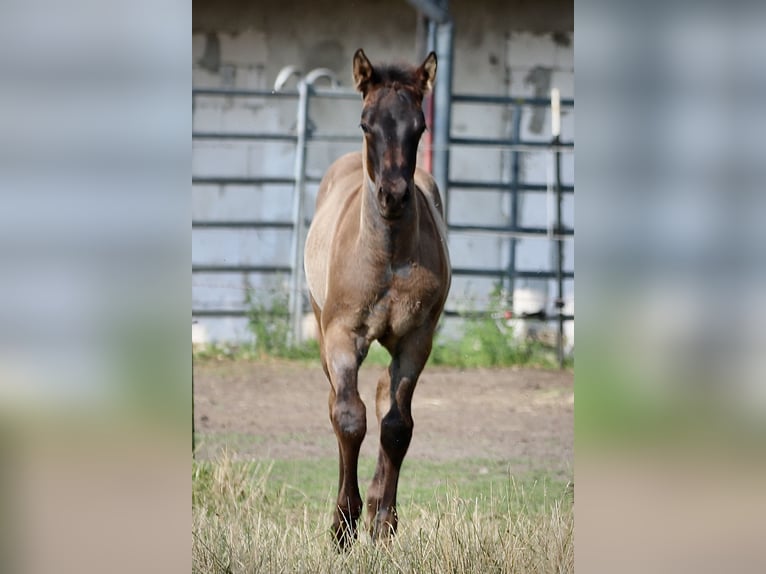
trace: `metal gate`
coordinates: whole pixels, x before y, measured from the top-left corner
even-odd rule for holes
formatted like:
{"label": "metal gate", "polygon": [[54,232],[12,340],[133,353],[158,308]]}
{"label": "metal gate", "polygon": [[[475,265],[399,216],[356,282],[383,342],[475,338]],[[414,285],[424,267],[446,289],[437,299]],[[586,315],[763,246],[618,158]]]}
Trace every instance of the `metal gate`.
{"label": "metal gate", "polygon": [[[479,190],[494,190],[507,196],[510,218],[508,225],[501,226],[456,224],[447,219],[451,243],[466,234],[488,234],[506,239],[510,248],[507,265],[492,269],[460,266],[453,268],[453,276],[493,277],[513,293],[514,281],[525,278],[555,280],[557,284],[556,313],[545,316],[542,320],[558,322],[560,334],[565,321],[572,321],[574,316],[563,312],[562,282],[573,280],[574,272],[564,270],[562,243],[573,238],[574,229],[562,226],[561,198],[574,193],[574,186],[562,184],[559,166],[562,153],[573,153],[573,141],[563,142],[557,137],[549,141],[526,141],[521,138],[521,118],[524,109],[538,107],[550,108],[552,102],[546,99],[503,97],[468,94],[452,94],[448,109],[463,104],[502,106],[510,110],[513,120],[511,133],[505,138],[454,137],[450,133],[434,146],[434,164],[441,174],[441,185],[447,206],[456,195]],[[201,277],[225,273],[250,274],[288,274],[292,342],[299,342],[303,312],[309,309],[303,278],[303,243],[308,223],[306,185],[317,185],[322,174],[306,174],[307,156],[316,143],[342,142],[359,146],[362,137],[357,133],[316,130],[310,119],[311,103],[324,100],[340,100],[359,101],[359,95],[349,90],[318,88],[313,83],[332,74],[326,70],[317,70],[298,80],[296,89],[284,90],[284,85],[296,69],[288,66],[279,76],[274,90],[233,90],[198,88],[193,89],[193,106],[201,98],[257,98],[265,102],[294,100],[296,112],[295,128],[289,132],[192,131],[193,141],[220,141],[235,145],[244,142],[287,142],[295,145],[295,159],[292,172],[277,176],[192,176],[192,186],[216,186],[220,189],[248,185],[255,195],[265,185],[277,185],[292,189],[290,219],[276,220],[230,219],[192,220],[192,230],[223,229],[236,230],[280,229],[292,232],[289,258],[279,264],[215,263],[192,261],[193,282]],[[450,154],[462,147],[476,148],[487,147],[504,150],[512,156],[509,178],[495,181],[477,181],[449,177]],[[558,246],[558,261],[549,269],[519,269],[516,260],[516,241],[528,237],[546,238]],[[557,203],[556,217],[546,228],[521,225],[518,207],[520,198],[526,194],[548,194]],[[519,168],[522,154],[529,152],[547,151],[555,158],[556,176],[547,185],[522,182]],[[197,306],[192,309],[192,317],[245,317],[244,297],[240,308],[214,308]],[[573,109],[574,100],[561,100],[562,108]],[[455,315],[459,312],[448,300],[447,315]],[[344,125],[356,126],[358,115]],[[559,358],[563,358],[559,338]]]}

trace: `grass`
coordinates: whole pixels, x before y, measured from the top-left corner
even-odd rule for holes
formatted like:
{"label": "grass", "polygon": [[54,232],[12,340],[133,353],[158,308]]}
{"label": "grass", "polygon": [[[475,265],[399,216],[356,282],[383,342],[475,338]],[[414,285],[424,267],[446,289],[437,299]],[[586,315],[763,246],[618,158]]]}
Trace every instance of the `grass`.
{"label": "grass", "polygon": [[[465,319],[465,327],[461,338],[450,338],[437,333],[427,365],[464,368],[487,367],[498,367],[518,365],[548,368],[557,368],[556,350],[538,341],[516,341],[509,330],[501,333],[493,319]],[[195,360],[208,361],[239,360],[260,360],[276,358],[316,362],[319,356],[319,349],[317,340],[310,340],[295,346],[286,345],[285,340],[276,340],[261,328],[261,335],[251,344],[214,343],[195,349],[193,354]],[[375,340],[370,348],[364,364],[386,366],[390,363],[390,354]],[[572,368],[575,363],[573,357],[566,357],[565,368]],[[275,328],[273,332],[282,335],[282,329]],[[272,322],[286,320],[282,318],[272,318]]]}
{"label": "grass", "polygon": [[[519,341],[514,338],[511,328],[502,332],[492,318],[466,318],[461,338],[451,339],[437,334],[428,364],[466,368],[520,365],[553,368],[558,366],[555,349],[547,346],[538,341]],[[565,366],[571,366],[574,361],[570,358],[565,361]]]}
{"label": "grass", "polygon": [[[239,462],[225,455],[216,460],[193,463],[193,571],[198,572],[440,572],[573,572],[573,500],[567,483],[535,475],[512,477],[502,462],[462,460],[456,463],[406,461],[399,493],[400,532],[390,544],[372,544],[365,532],[348,553],[337,553],[332,543],[329,530],[337,475],[337,460],[324,460]],[[360,464],[360,479],[364,485],[372,473],[372,460]]]}
{"label": "grass", "polygon": [[[373,544],[362,528],[359,541],[347,552],[338,554],[331,539],[330,526],[338,475],[337,459],[235,461],[224,451],[217,459],[192,463],[193,571],[239,574],[252,572],[453,573],[554,573],[573,572],[573,492],[564,475],[538,471],[512,476],[507,461],[464,459],[447,463],[406,459],[398,494],[399,533],[389,544]],[[492,318],[466,318],[461,338],[451,339],[437,333],[429,363],[464,368],[518,365],[556,367],[555,350],[536,342],[517,342],[508,329],[501,330]],[[249,345],[210,345],[194,352],[194,359],[204,361],[288,359],[317,363],[319,351],[315,340],[293,347],[287,345],[288,323],[286,300],[266,305],[249,298],[249,324],[255,340]],[[223,435],[206,437],[211,443],[246,448],[248,443],[262,438]],[[385,366],[391,361],[387,351],[374,342],[364,363]],[[361,458],[358,469],[363,496],[374,470],[374,459]]]}

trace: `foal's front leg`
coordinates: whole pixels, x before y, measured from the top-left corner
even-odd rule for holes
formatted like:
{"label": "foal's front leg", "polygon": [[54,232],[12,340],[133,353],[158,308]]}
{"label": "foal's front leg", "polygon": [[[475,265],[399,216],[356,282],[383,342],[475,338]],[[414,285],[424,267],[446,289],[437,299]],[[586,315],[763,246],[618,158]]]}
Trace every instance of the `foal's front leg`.
{"label": "foal's front leg", "polygon": [[333,521],[333,532],[340,548],[346,548],[356,537],[356,523],[361,513],[362,503],[358,484],[357,467],[360,448],[366,432],[366,408],[359,395],[357,385],[358,368],[364,353],[357,349],[354,336],[339,330],[325,334],[325,352],[326,362],[332,387],[330,395],[330,418],[338,441],[340,461],[338,498]]}
{"label": "foal's front leg", "polygon": [[388,537],[396,532],[398,525],[398,519],[396,507],[399,473],[411,440],[414,424],[411,412],[411,403],[417,381],[430,353],[433,330],[426,330],[411,334],[399,344],[400,353],[394,357],[388,371],[379,379],[376,402],[380,432],[380,447],[378,461],[373,481],[368,492],[367,505],[370,524],[370,532],[374,540]]}

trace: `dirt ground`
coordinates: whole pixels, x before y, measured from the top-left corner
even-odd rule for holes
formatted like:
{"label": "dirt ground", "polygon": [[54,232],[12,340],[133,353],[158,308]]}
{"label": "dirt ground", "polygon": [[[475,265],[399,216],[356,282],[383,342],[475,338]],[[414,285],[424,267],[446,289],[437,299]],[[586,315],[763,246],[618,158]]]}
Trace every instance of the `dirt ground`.
{"label": "dirt ground", "polygon": [[[574,409],[573,376],[572,372],[519,368],[465,370],[428,367],[421,376],[413,400],[414,435],[407,458],[438,461],[465,459],[508,460],[517,468],[572,474]],[[328,417],[327,397],[329,385],[320,366],[285,362],[258,362],[237,361],[194,363],[195,428],[198,434],[198,457],[212,457],[225,446],[235,458],[270,458],[280,459],[337,457],[337,445]],[[367,406],[368,432],[362,447],[362,456],[375,457],[377,450],[377,424],[374,404],[375,386],[382,367],[370,366],[360,370],[360,395]]]}

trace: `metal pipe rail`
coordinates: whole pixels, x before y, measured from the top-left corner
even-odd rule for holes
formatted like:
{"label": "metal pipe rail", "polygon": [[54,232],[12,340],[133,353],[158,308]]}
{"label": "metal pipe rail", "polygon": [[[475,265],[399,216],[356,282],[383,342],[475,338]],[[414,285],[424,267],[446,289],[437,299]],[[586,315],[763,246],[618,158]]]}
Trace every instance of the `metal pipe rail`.
{"label": "metal pipe rail", "polygon": [[516,237],[545,237],[553,239],[563,238],[561,239],[573,238],[574,234],[574,229],[562,228],[558,233],[551,233],[548,228],[536,227],[513,227],[491,226],[469,225],[450,224],[447,229],[451,232],[465,233],[486,234],[495,236]]}
{"label": "metal pipe rail", "polygon": [[[490,311],[475,311],[457,310],[445,309],[442,315],[449,317],[453,317],[469,319],[474,319],[495,318],[496,312]],[[555,322],[559,322],[559,314],[551,314],[543,317],[533,316],[525,316],[521,315],[511,317],[513,320]],[[574,315],[570,314],[562,314],[561,319],[565,321],[569,321],[574,320]]]}
{"label": "metal pipe rail", "polygon": [[[224,317],[232,317],[236,318],[241,317],[246,317],[250,311],[246,309],[216,309],[212,308],[210,309],[201,309],[195,310],[193,315],[196,317],[207,317],[211,318]],[[288,317],[290,313],[263,312],[266,315],[276,317]]]}
{"label": "metal pipe rail", "polygon": [[[473,94],[453,94],[451,99],[453,103],[469,103],[499,105],[509,105],[535,107],[550,107],[551,103],[550,99],[546,98],[503,96]],[[567,107],[574,107],[574,99],[561,99],[560,104],[562,108]]]}
{"label": "metal pipe rail", "polygon": [[293,268],[288,265],[263,265],[241,264],[192,264],[192,273],[289,273]]}
{"label": "metal pipe rail", "polygon": [[[247,316],[249,311],[245,309],[212,309],[199,309],[194,312],[194,317],[207,317],[211,318],[222,317],[231,317],[235,318]],[[491,311],[461,311],[445,309],[443,315],[449,317],[455,317],[473,319],[491,318],[495,314]],[[547,315],[543,318],[535,317],[526,317],[521,315],[512,317],[516,320],[533,320],[549,322],[559,321],[559,315]],[[574,315],[570,314],[563,314],[562,319],[566,321],[574,320]],[[283,313],[266,313],[273,316],[286,317],[290,315]]]}
{"label": "metal pipe rail", "polygon": [[[453,267],[452,271],[453,275],[458,275],[476,277],[490,277],[503,278],[507,276],[508,272],[506,269],[480,268]],[[516,270],[515,275],[516,278],[532,279],[557,279],[557,271],[538,271]],[[574,279],[574,271],[566,271],[561,275],[566,279]]]}
{"label": "metal pipe rail", "polygon": [[[558,140],[540,141],[520,139],[519,112],[523,107],[548,107],[552,104],[548,98],[526,98],[469,94],[451,94],[447,105],[498,105],[514,108],[514,137],[453,137],[450,133],[441,139],[442,145],[434,145],[434,154],[449,153],[449,148],[472,147],[494,147],[509,151],[516,158],[527,152],[573,153],[575,142]],[[193,141],[213,141],[243,143],[260,141],[292,144],[302,148],[304,156],[300,161],[305,166],[305,151],[318,143],[352,143],[361,141],[361,135],[354,133],[317,132],[299,121],[298,133],[252,132],[192,131]],[[360,100],[360,95],[354,90],[323,89],[306,84],[302,95],[300,89],[263,90],[207,88],[193,88],[193,103],[196,98],[260,98],[268,100],[290,100],[295,102],[297,110],[315,98],[354,101]],[[294,200],[299,202],[303,183],[317,184],[322,177],[306,174],[302,166],[296,165],[291,176],[194,175],[192,185],[244,186],[285,185],[296,189]],[[523,227],[515,220],[508,226],[448,224],[449,233],[485,234],[506,238],[512,242],[525,237],[547,238],[555,241],[572,240],[575,230],[562,227],[560,221],[551,229],[539,227]],[[511,181],[477,181],[445,178],[445,204],[450,191],[467,193],[484,190],[494,191],[516,197],[524,193],[551,193],[551,185],[520,182],[518,173],[514,170]],[[292,264],[278,265],[232,264],[194,264],[191,272],[217,274],[230,273],[291,274],[291,303],[292,321],[297,324],[298,299],[295,273],[296,243],[291,250]],[[546,270],[542,271],[516,270],[513,257],[510,267],[490,269],[459,267],[452,269],[455,276],[525,279],[566,280],[575,278],[573,271]],[[209,220],[196,220],[191,222],[194,230],[280,229],[296,231],[295,221]],[[194,309],[192,315],[198,317],[246,317],[247,309]],[[573,315],[550,314],[545,321],[573,321]],[[558,181],[557,194],[574,194],[574,185],[563,185]],[[293,216],[306,223],[300,204],[295,203]],[[563,99],[561,108],[573,108],[573,99]],[[463,312],[447,310],[446,316],[466,316]],[[448,167],[448,160],[442,166],[442,177]],[[451,125],[448,120],[442,127]],[[294,241],[302,239],[296,235]]]}
{"label": "metal pipe rail", "polygon": [[[447,149],[440,150],[446,157],[443,163],[448,165],[450,150],[455,148],[470,147],[495,148],[512,153],[511,173],[504,175],[510,180],[498,181],[470,181],[445,178],[445,206],[449,203],[449,194],[456,192],[469,192],[479,190],[497,191],[510,196],[510,220],[508,226],[458,225],[448,223],[449,232],[488,234],[509,239],[510,252],[508,266],[504,269],[453,268],[453,275],[495,277],[503,281],[506,289],[513,293],[516,279],[525,278],[555,280],[557,287],[556,307],[558,312],[549,316],[546,320],[558,322],[558,362],[563,366],[563,322],[575,318],[561,313],[563,302],[563,281],[575,278],[573,271],[563,271],[563,241],[574,238],[574,230],[565,228],[562,223],[562,204],[563,194],[574,194],[574,186],[561,184],[561,153],[573,153],[574,141],[561,141],[558,128],[553,139],[546,141],[521,139],[521,120],[522,107],[552,107],[552,100],[547,98],[521,98],[509,96],[492,96],[472,94],[452,94],[451,104],[494,105],[511,108],[513,113],[512,132],[509,137],[486,137],[468,136],[454,137],[449,133]],[[533,272],[516,269],[516,255],[517,241],[525,237],[544,237],[555,242],[557,250],[555,271]],[[554,193],[556,198],[556,218],[552,228],[526,228],[520,225],[518,218],[519,208],[519,196],[524,193]],[[555,160],[555,180],[552,185],[522,183],[520,179],[519,164],[520,153],[553,152]],[[574,99],[561,100],[557,97],[557,112],[562,108],[574,108]]]}
{"label": "metal pipe rail", "polygon": [[207,185],[294,185],[295,179],[291,177],[248,177],[226,176],[192,176],[192,184]]}
{"label": "metal pipe rail", "polygon": [[[516,190],[524,192],[546,192],[550,191],[548,184],[533,184],[509,182],[485,181],[459,180],[449,180],[451,189],[480,190],[498,190],[506,192]],[[562,185],[561,188],[562,193],[570,194],[574,192],[574,186],[566,185]]]}
{"label": "metal pipe rail", "polygon": [[497,147],[514,151],[526,151],[530,152],[541,151],[573,151],[574,147],[574,142],[561,142],[557,144],[551,144],[550,142],[530,140],[519,140],[503,138],[456,137],[451,137],[449,141],[451,145],[478,146]]}
{"label": "metal pipe rail", "polygon": [[[264,90],[242,89],[214,88],[193,88],[192,93],[193,97],[199,96],[222,97],[236,97],[240,98],[257,97],[269,98],[298,99],[299,93],[298,89],[288,90]],[[360,94],[354,90],[331,89],[319,88],[312,86],[310,90],[313,96],[330,99],[355,100],[361,100]]]}
{"label": "metal pipe rail", "polygon": [[297,136],[288,134],[270,133],[247,133],[225,132],[192,132],[192,140],[222,140],[245,141],[284,141],[292,143],[297,142]]}
{"label": "metal pipe rail", "polygon": [[203,220],[201,221],[192,221],[192,228],[195,229],[293,229],[294,225],[292,221],[242,221],[220,220]]}

